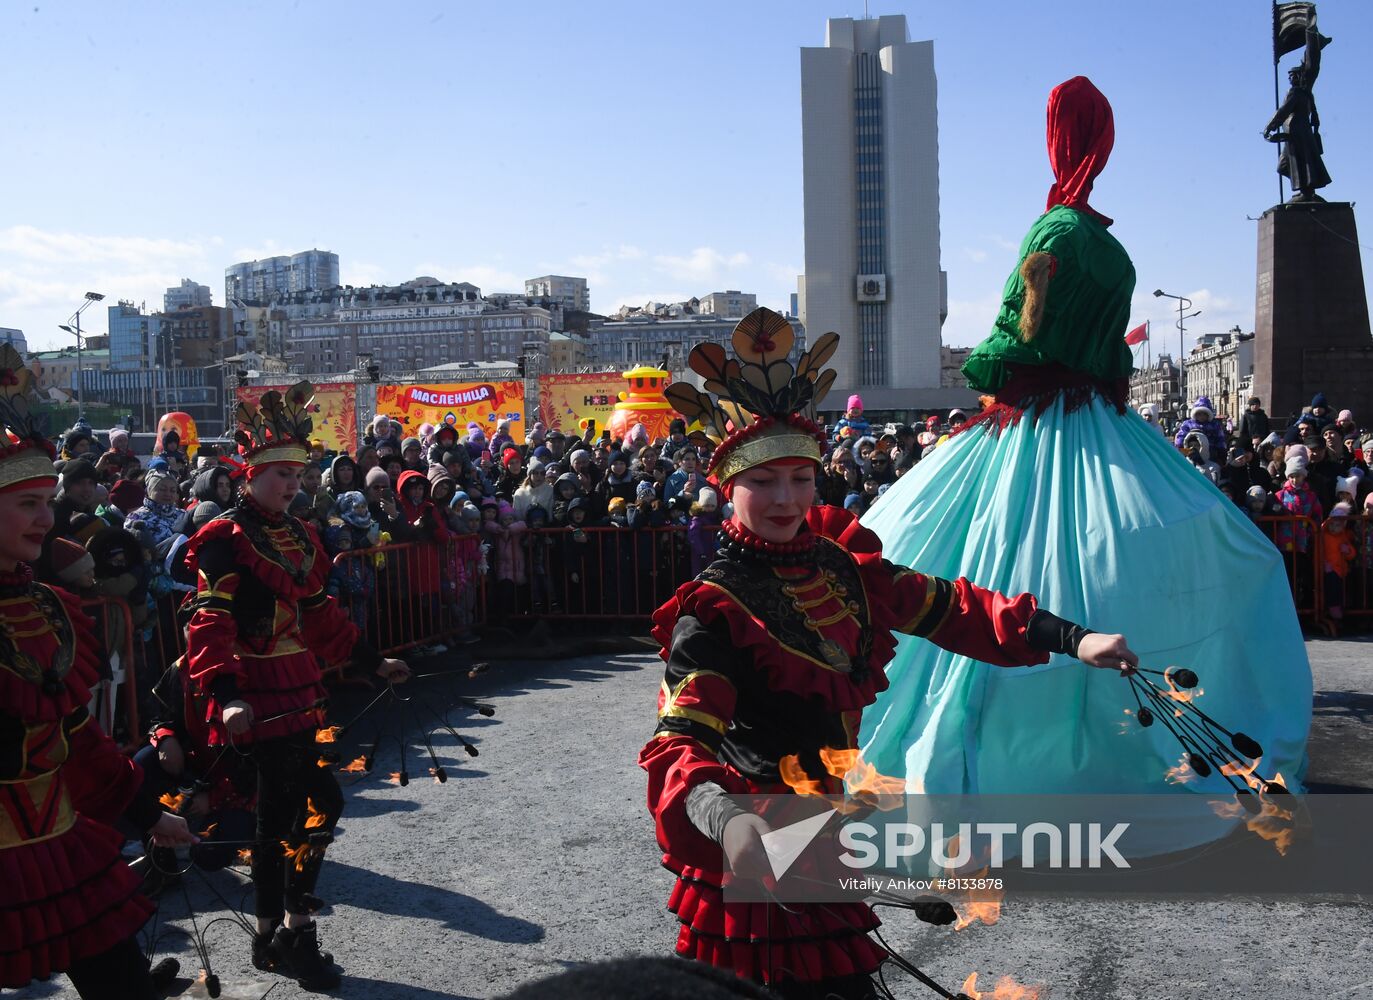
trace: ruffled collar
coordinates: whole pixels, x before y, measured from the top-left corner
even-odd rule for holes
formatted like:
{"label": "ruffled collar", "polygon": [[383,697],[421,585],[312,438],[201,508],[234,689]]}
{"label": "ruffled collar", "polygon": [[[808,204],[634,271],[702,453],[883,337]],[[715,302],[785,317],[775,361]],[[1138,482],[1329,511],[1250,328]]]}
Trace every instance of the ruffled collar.
{"label": "ruffled collar", "polygon": [[722,522],[719,536],[720,544],[719,552],[723,557],[738,561],[788,566],[800,565],[809,562],[818,537],[804,521],[792,541],[784,543],[768,541],[749,529],[734,517]]}
{"label": "ruffled collar", "polygon": [[249,494],[245,494],[239,505],[264,523],[275,526],[285,523],[286,516],[285,512],[278,512],[268,511]]}
{"label": "ruffled collar", "polygon": [[7,597],[17,596],[28,590],[34,579],[33,569],[30,565],[21,562],[17,564],[16,570],[10,572],[0,571],[0,596]]}

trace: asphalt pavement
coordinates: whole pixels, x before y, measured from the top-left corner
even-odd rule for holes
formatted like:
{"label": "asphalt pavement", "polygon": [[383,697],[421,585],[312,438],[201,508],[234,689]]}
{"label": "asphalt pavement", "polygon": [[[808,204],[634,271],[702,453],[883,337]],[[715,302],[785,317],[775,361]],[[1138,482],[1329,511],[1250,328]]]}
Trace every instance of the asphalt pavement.
{"label": "asphalt pavement", "polygon": [[[673,880],[660,866],[635,755],[652,730],[662,662],[648,650],[554,660],[496,662],[472,679],[453,655],[429,660],[422,668],[457,667],[452,676],[416,681],[410,703],[376,709],[345,734],[339,748],[348,761],[386,729],[371,775],[343,776],[348,804],[319,883],[321,939],[346,971],[340,996],[384,1000],[497,996],[525,982],[613,956],[670,953],[677,923],[663,908]],[[1041,997],[1105,1000],[1279,1000],[1290,997],[1373,999],[1373,899],[1356,897],[1287,898],[1057,900],[1034,897],[1006,900],[999,922],[958,932],[917,923],[904,911],[885,917],[888,941],[940,982],[955,988],[976,971],[978,989],[989,990],[1002,975],[1043,987]],[[1309,777],[1318,790],[1373,791],[1373,641],[1320,639],[1308,643],[1317,684]],[[239,904],[247,883],[238,873],[195,874],[164,894],[155,952],[178,957],[189,979],[204,965],[193,949],[188,902],[201,928],[227,911],[216,895]],[[222,920],[205,930],[210,960],[228,1000],[306,997],[296,985],[250,967],[246,933]],[[74,997],[62,980],[18,991],[21,997]],[[428,713],[448,708],[452,727],[480,751],[474,758]],[[498,712],[487,719],[452,701],[457,694],[488,700]],[[899,996],[932,998],[934,994],[899,975],[888,979]],[[406,730],[408,786],[396,784],[401,726]],[[336,722],[366,702],[355,693],[335,699]],[[431,732],[434,751],[449,780],[436,783],[422,734]],[[182,996],[205,997],[205,984],[182,981]]]}

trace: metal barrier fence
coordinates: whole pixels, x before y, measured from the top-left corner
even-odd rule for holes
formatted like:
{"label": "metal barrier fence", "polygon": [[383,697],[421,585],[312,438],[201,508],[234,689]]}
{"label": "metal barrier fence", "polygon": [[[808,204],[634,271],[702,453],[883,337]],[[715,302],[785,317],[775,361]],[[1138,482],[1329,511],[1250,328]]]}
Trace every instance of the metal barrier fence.
{"label": "metal barrier fence", "polygon": [[[442,546],[427,542],[404,542],[341,553],[335,559],[331,588],[377,650],[389,655],[409,648],[439,643],[470,632],[476,626],[552,618],[596,621],[645,620],[696,572],[685,526],[636,529],[608,527],[538,529],[504,536],[494,533],[456,536]],[[1255,523],[1282,554],[1297,616],[1309,626],[1333,631],[1331,607],[1339,607],[1342,620],[1373,621],[1373,518],[1363,515],[1347,519],[1346,571],[1335,594],[1326,563],[1330,532],[1311,518],[1291,516],[1261,517]],[[82,602],[103,625],[107,648],[117,652],[123,681],[115,680],[97,708],[102,725],[117,728],[121,685],[126,734],[133,741],[139,737],[138,677],[153,681],[185,651],[184,637],[174,615],[179,594],[158,600],[146,638],[134,627],[127,604],[119,598],[99,598]]]}
{"label": "metal barrier fence", "polygon": [[[95,621],[97,635],[109,659],[110,677],[99,684],[95,692],[94,716],[103,731],[113,737],[122,736],[125,749],[131,751],[143,743],[140,725],[138,686],[139,673],[135,651],[135,633],[129,606],[123,599],[107,597],[82,598],[81,606]],[[119,722],[121,700],[123,707],[123,725],[121,730]]]}
{"label": "metal barrier fence", "polygon": [[355,623],[381,653],[389,654],[414,646],[431,645],[467,632],[486,620],[486,595],[483,583],[480,537],[465,534],[440,545],[422,541],[397,543],[340,553],[334,560],[331,586]]}
{"label": "metal barrier fence", "polygon": [[1255,521],[1256,526],[1271,540],[1282,555],[1298,618],[1314,625],[1319,623],[1323,616],[1323,574],[1319,572],[1321,549],[1320,525],[1310,517],[1284,515],[1259,517]]}

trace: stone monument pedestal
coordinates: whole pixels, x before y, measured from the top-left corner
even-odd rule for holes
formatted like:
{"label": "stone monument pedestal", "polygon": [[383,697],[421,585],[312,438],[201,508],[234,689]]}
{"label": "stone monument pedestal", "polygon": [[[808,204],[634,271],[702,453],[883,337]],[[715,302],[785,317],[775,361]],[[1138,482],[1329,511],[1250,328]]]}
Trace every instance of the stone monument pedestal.
{"label": "stone monument pedestal", "polygon": [[1267,210],[1259,221],[1253,395],[1260,397],[1269,415],[1280,424],[1295,419],[1317,391],[1325,393],[1334,412],[1348,407],[1363,426],[1373,425],[1373,343],[1353,206],[1349,203],[1288,203]]}

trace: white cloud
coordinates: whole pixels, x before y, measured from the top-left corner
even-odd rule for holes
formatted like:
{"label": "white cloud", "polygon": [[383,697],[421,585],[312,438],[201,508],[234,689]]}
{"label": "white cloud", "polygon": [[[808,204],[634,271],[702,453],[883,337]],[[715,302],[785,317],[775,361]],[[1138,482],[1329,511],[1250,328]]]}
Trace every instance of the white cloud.
{"label": "white cloud", "polygon": [[988,335],[1001,304],[1001,297],[999,293],[972,299],[950,299],[948,303],[948,314],[941,332],[943,343],[949,346],[961,347],[974,346],[982,341]]}
{"label": "white cloud", "polygon": [[728,284],[727,274],[730,270],[747,267],[751,262],[747,253],[741,252],[726,254],[710,247],[698,247],[686,256],[654,255],[654,268],[679,282],[689,282],[705,291],[704,285],[723,281]]}

